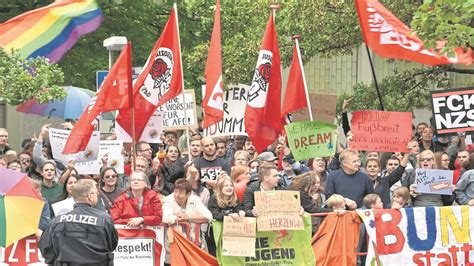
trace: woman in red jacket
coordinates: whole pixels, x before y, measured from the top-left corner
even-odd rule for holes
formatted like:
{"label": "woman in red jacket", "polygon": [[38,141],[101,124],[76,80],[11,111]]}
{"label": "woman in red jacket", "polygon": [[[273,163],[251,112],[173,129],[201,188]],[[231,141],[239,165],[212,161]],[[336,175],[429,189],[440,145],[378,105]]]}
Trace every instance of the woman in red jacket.
{"label": "woman in red jacket", "polygon": [[136,227],[143,225],[159,225],[162,220],[162,205],[158,194],[150,189],[150,183],[146,175],[141,172],[133,172],[130,177],[128,187],[130,187],[114,200],[114,205],[111,210],[111,217],[115,224],[126,224],[127,226]]}

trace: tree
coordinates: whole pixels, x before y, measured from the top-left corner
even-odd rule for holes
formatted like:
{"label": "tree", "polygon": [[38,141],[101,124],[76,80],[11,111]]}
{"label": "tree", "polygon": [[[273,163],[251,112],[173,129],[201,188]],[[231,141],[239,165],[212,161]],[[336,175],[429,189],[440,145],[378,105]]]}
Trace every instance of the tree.
{"label": "tree", "polygon": [[35,97],[41,104],[56,99],[64,98],[66,94],[63,89],[58,86],[63,80],[63,74],[58,65],[50,64],[47,59],[39,57],[32,59],[23,59],[16,53],[8,54],[0,47],[0,101],[13,105],[17,105]]}

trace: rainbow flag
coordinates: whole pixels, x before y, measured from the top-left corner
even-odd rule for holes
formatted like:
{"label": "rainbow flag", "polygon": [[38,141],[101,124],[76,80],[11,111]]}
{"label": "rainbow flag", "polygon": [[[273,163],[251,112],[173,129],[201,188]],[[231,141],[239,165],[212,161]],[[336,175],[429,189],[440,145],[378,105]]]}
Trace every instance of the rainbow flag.
{"label": "rainbow flag", "polygon": [[18,50],[21,56],[25,58],[31,58],[39,56],[43,56],[49,58],[52,63],[58,62],[63,56],[77,41],[79,37],[97,29],[103,20],[103,15],[100,9],[94,0],[59,0],[49,5],[44,7],[29,11],[0,24],[0,46],[10,53],[12,49]]}

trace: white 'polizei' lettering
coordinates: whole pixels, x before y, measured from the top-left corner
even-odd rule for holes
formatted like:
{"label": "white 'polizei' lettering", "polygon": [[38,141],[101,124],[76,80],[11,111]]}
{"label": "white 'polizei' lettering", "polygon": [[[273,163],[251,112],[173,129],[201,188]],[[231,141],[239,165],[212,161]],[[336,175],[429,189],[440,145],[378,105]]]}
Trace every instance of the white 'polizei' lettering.
{"label": "white 'polizei' lettering", "polygon": [[59,222],[70,222],[86,224],[95,225],[97,224],[97,217],[86,215],[69,214],[65,214],[61,216]]}

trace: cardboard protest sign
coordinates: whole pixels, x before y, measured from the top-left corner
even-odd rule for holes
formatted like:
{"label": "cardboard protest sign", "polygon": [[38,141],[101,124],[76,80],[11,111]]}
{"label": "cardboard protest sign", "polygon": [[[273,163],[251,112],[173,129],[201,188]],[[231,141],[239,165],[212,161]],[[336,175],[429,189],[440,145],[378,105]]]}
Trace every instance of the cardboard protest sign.
{"label": "cardboard protest sign", "polygon": [[257,232],[256,239],[253,243],[255,250],[255,255],[246,257],[229,256],[223,255],[222,238],[223,223],[220,221],[215,221],[212,223],[213,233],[216,244],[216,257],[219,261],[219,265],[252,265],[256,266],[261,265],[293,265],[297,266],[304,265],[315,265],[315,259],[311,243],[311,217],[308,215],[304,215],[303,220],[304,226],[304,230],[282,230],[262,232]]}
{"label": "cardboard protest sign", "polygon": [[[314,121],[318,121],[333,124],[335,119],[336,113],[337,95],[326,94],[320,93],[309,93],[313,118]],[[309,121],[310,119],[308,108],[303,108],[291,114],[293,118],[292,121]]]}
{"label": "cardboard protest sign", "polygon": [[106,167],[114,167],[118,174],[124,174],[124,157],[122,154],[123,142],[120,140],[101,140],[99,144],[99,151],[97,160],[88,162],[76,163],[75,167],[79,174],[99,174],[102,167],[102,163],[101,159],[103,155],[107,154],[108,158],[107,165]]}
{"label": "cardboard protest sign", "polygon": [[238,220],[235,220],[229,216],[225,216],[223,221],[224,225],[223,229],[222,248],[223,255],[228,256],[255,256],[256,225],[256,218],[250,217],[244,217]]}
{"label": "cardboard protest sign", "polygon": [[82,162],[96,160],[98,155],[99,147],[100,136],[100,132],[94,131],[86,148],[85,151],[80,152],[73,154],[68,154],[66,155],[62,154],[66,143],[71,131],[61,129],[49,128],[49,136],[53,157],[57,160],[61,162],[65,165],[71,160],[75,160],[75,162]]}
{"label": "cardboard protest sign", "polygon": [[416,192],[447,195],[452,195],[453,171],[449,170],[427,169],[416,168],[415,175]]}
{"label": "cardboard protest sign", "polygon": [[[144,141],[150,143],[162,143],[160,137],[163,127],[162,116],[157,109],[150,118],[147,124],[144,129],[142,134],[139,139],[139,141]],[[121,127],[119,123],[115,123],[115,132],[117,136],[117,139],[121,140],[126,143],[132,143],[132,137]]]}
{"label": "cardboard protest sign", "polygon": [[470,87],[468,88],[440,91],[431,91],[433,116],[436,129],[438,134],[455,133],[457,132],[474,131],[474,87]]}
{"label": "cardboard protest sign", "polygon": [[300,202],[300,195],[299,191],[284,191],[279,190],[275,191],[260,191],[254,192],[255,196],[255,207],[258,212],[257,223],[258,231],[287,230],[303,230],[304,228],[303,221],[300,212],[301,205]]}
{"label": "cardboard protest sign", "polygon": [[[247,134],[245,130],[244,119],[245,109],[246,105],[247,93],[250,88],[250,86],[242,84],[238,84],[236,85],[229,85],[224,93],[224,104],[223,102],[224,115],[223,120],[215,124],[210,126],[204,130],[204,136],[215,137],[221,136],[238,135],[242,135],[246,136]],[[205,94],[205,86],[203,86],[203,99]]]}
{"label": "cardboard protest sign", "polygon": [[399,210],[386,209],[374,210],[361,210],[357,211],[364,223],[369,239],[368,251],[366,265],[466,265],[474,260],[473,253],[472,232],[474,232],[474,219],[471,206],[446,206],[444,207],[429,207],[403,208]]}
{"label": "cardboard protest sign", "polygon": [[407,144],[410,140],[412,136],[412,112],[397,112],[375,111],[363,110],[365,111],[357,111],[353,113],[351,130],[354,135],[354,137],[350,144],[350,148],[355,150],[397,152],[407,152]]}
{"label": "cardboard protest sign", "polygon": [[114,265],[122,266],[137,265],[146,265],[153,266],[164,265],[165,254],[164,245],[164,226],[146,226],[143,228],[133,228],[122,225],[115,225],[116,228],[119,235],[119,239],[118,244],[114,252]]}
{"label": "cardboard protest sign", "polygon": [[[182,93],[181,94],[162,105],[157,109],[162,116],[162,122],[163,128],[184,129],[188,126],[197,126],[197,120],[196,107],[195,94],[193,90],[184,90],[185,102],[184,105]],[[186,121],[186,116],[187,118],[188,121]]]}
{"label": "cardboard protest sign", "polygon": [[317,157],[334,156],[337,143],[336,126],[332,124],[328,124],[320,122],[303,121],[299,122],[294,122],[285,126],[285,130],[287,134],[289,146],[290,146],[293,155],[297,161]]}

